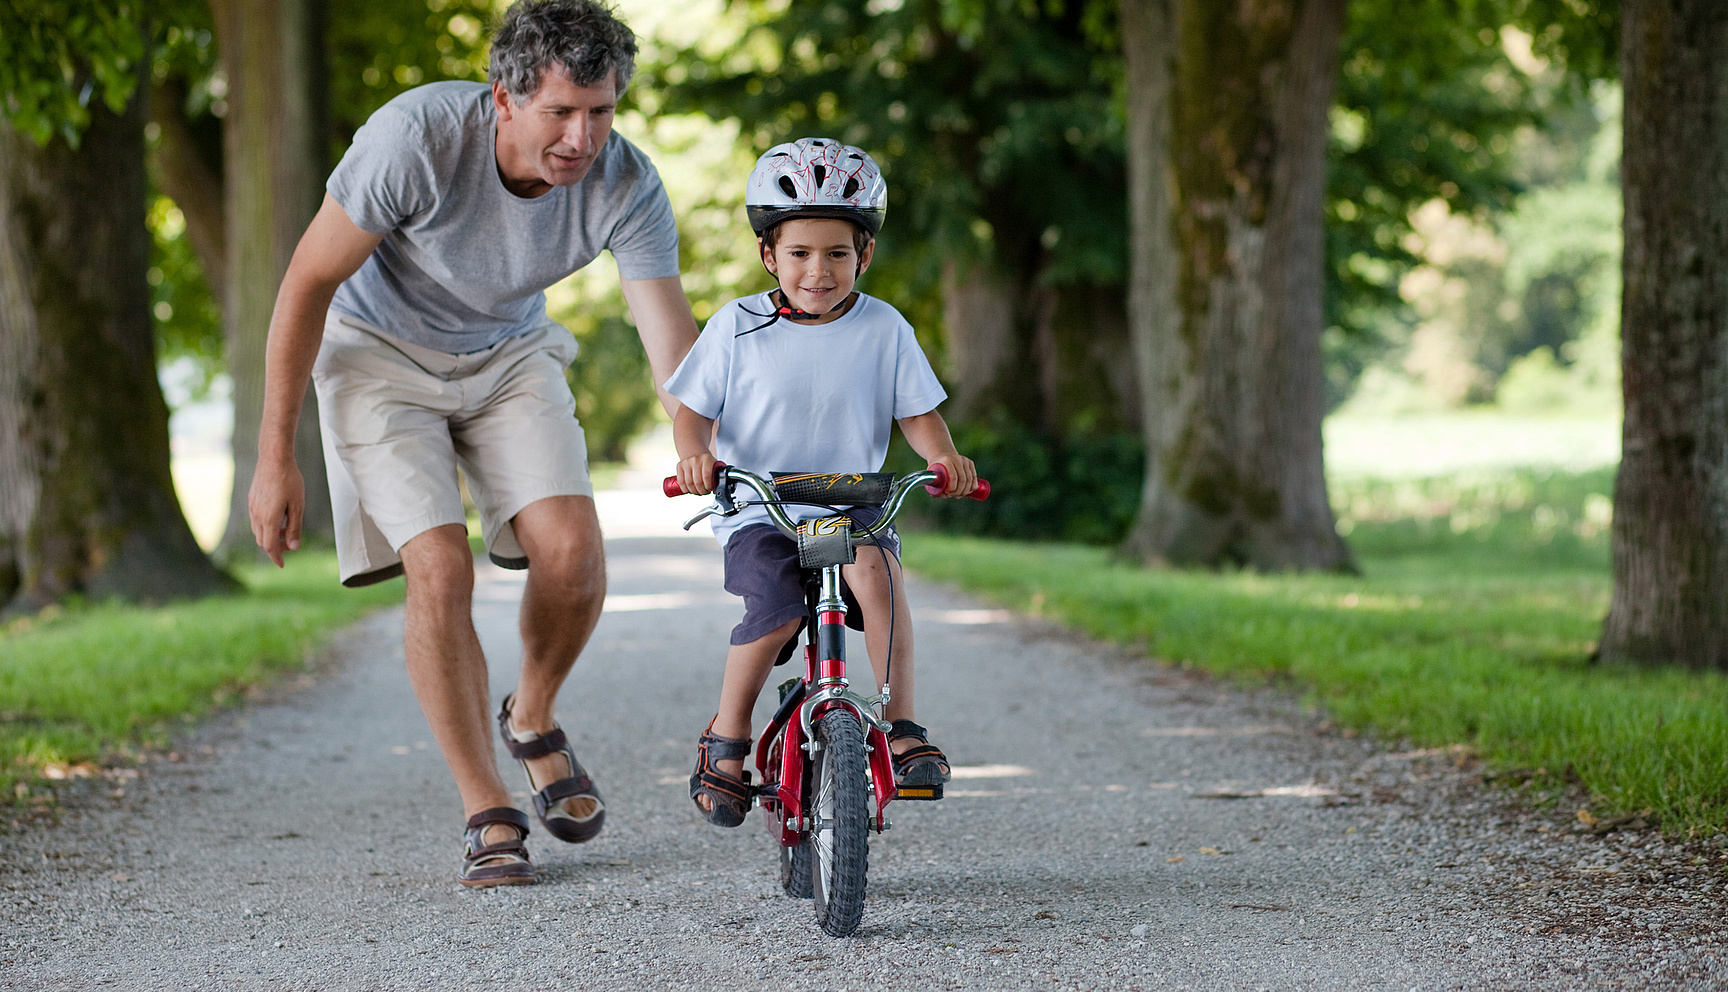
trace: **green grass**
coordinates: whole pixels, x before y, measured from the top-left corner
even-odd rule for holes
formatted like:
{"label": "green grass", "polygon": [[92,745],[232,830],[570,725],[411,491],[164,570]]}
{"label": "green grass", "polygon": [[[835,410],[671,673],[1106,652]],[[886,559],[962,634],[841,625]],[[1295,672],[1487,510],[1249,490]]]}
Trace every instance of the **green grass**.
{"label": "green grass", "polygon": [[347,591],[338,585],[334,552],[305,552],[290,556],[286,570],[265,566],[242,570],[246,593],[154,607],[92,604],[53,609],[0,629],[0,795],[22,800],[47,799],[40,776],[87,772],[97,763],[121,761],[141,747],[162,745],[175,726],[217,707],[230,704],[282,673],[305,668],[331,632],[373,608],[401,600],[400,582]]}
{"label": "green grass", "polygon": [[957,582],[1003,604],[1037,612],[1101,638],[1142,647],[1158,658],[1250,682],[1288,679],[1339,724],[1419,746],[1469,744],[1493,768],[1529,770],[1535,794],[1554,798],[1569,780],[1590,789],[1599,812],[1653,811],[1667,831],[1711,835],[1728,825],[1728,679],[1717,673],[1608,669],[1589,662],[1610,595],[1605,507],[1612,472],[1515,472],[1423,480],[1359,480],[1335,486],[1334,496],[1365,574],[1358,577],[1142,570],[1113,561],[1107,549],[917,535],[906,541],[906,563],[926,575]]}

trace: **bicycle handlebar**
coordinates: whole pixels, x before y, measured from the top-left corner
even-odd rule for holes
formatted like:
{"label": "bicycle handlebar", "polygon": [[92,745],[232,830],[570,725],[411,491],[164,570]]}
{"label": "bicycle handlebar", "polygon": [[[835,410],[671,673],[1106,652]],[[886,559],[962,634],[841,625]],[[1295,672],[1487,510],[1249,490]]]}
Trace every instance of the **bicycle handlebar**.
{"label": "bicycle handlebar", "polygon": [[[796,536],[797,524],[790,519],[779,503],[772,481],[747,471],[716,462],[714,487],[718,502],[687,522],[686,529],[704,517],[714,513],[730,515],[739,509],[731,503],[731,484],[741,483],[755,491],[776,527],[789,536]],[[900,477],[893,482],[889,496],[882,506],[883,512],[879,526],[885,525],[896,517],[912,486],[929,483],[923,487],[932,495],[939,495],[948,485],[949,477],[945,466],[938,464],[927,470]],[[663,479],[663,491],[668,498],[684,495],[685,491],[675,475]],[[983,501],[990,494],[990,485],[986,479],[978,478],[974,491],[965,498]]]}
{"label": "bicycle handlebar", "polygon": [[[934,497],[940,497],[949,485],[949,476],[946,466],[938,464],[927,470],[934,477],[932,482],[924,487],[927,493]],[[991,485],[988,480],[981,477],[976,480],[975,489],[970,493],[960,497],[977,501],[986,501],[991,491]],[[663,479],[663,493],[670,498],[687,494],[676,476],[668,476]],[[727,468],[726,463],[716,461],[713,485],[719,485],[723,469]]]}

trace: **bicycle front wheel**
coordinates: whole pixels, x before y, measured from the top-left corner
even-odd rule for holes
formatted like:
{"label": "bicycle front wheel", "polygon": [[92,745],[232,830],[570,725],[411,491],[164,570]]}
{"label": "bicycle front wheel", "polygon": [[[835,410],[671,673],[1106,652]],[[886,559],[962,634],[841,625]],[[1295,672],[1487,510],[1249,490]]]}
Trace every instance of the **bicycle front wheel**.
{"label": "bicycle front wheel", "polygon": [[808,899],[813,898],[813,888],[812,843],[809,835],[804,835],[797,844],[791,847],[780,846],[780,875],[782,887],[786,895],[793,898]]}
{"label": "bicycle front wheel", "polygon": [[838,707],[818,717],[813,728],[815,741],[819,744],[811,766],[813,827],[809,840],[812,864],[811,879],[817,922],[830,936],[849,936],[861,922],[867,874],[870,788],[863,731],[855,713]]}

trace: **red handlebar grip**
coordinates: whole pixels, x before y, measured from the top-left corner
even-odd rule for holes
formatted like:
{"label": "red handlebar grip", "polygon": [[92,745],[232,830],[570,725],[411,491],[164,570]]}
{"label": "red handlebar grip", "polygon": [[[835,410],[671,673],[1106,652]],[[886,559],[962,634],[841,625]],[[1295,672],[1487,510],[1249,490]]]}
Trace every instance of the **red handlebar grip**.
{"label": "red handlebar grip", "polygon": [[[949,482],[949,474],[944,464],[930,465],[930,471],[936,475],[935,481],[924,487],[931,496],[941,496],[948,486]],[[978,478],[973,492],[964,497],[979,501],[987,500],[990,490],[990,485],[988,481],[982,478]]]}
{"label": "red handlebar grip", "polygon": [[[686,494],[676,475],[665,477],[663,481],[663,493],[670,498]],[[721,472],[726,468],[726,463],[716,461],[715,466],[713,484],[717,486],[719,482]]]}

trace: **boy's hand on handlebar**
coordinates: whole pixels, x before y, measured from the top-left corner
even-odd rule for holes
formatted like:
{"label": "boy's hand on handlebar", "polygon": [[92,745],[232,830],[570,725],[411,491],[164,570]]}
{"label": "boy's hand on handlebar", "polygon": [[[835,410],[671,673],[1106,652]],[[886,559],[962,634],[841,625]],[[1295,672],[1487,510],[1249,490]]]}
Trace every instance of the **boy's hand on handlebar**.
{"label": "boy's hand on handlebar", "polygon": [[976,489],[978,477],[975,464],[971,459],[959,454],[952,454],[933,459],[928,464],[932,468],[939,464],[945,467],[948,475],[948,486],[942,493],[942,497],[957,498],[969,495]]}
{"label": "boy's hand on handlebar", "polygon": [[690,494],[705,495],[713,492],[718,463],[711,452],[702,452],[685,457],[680,460],[677,467],[677,479],[684,492]]}

